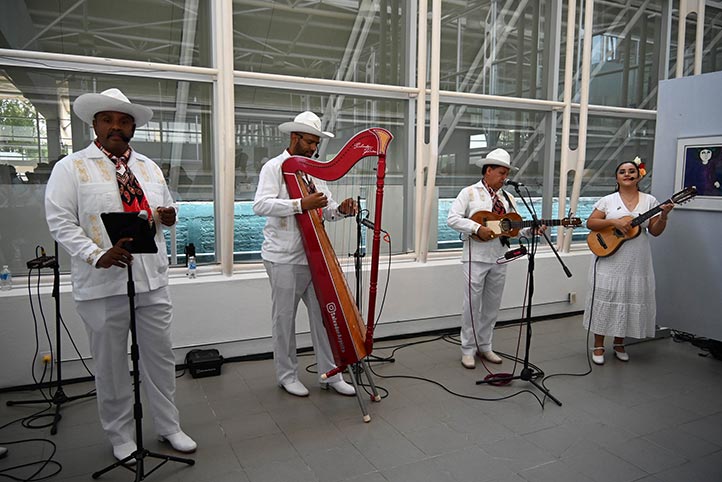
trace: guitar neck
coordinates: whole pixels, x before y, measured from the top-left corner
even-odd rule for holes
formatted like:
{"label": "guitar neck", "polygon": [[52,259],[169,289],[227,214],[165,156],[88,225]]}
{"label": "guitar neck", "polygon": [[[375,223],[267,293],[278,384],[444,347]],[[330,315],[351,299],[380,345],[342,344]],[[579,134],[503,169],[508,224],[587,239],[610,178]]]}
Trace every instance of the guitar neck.
{"label": "guitar neck", "polygon": [[654,216],[661,211],[661,205],[673,202],[670,198],[659,205],[644,213],[635,218],[630,225],[634,227],[640,225],[647,220]]}
{"label": "guitar neck", "polygon": [[[563,224],[566,220],[558,219],[542,219],[538,221],[538,225],[555,226],[559,226]],[[530,220],[523,220],[525,221],[511,222],[513,228],[522,228],[531,227],[534,225],[534,221]]]}

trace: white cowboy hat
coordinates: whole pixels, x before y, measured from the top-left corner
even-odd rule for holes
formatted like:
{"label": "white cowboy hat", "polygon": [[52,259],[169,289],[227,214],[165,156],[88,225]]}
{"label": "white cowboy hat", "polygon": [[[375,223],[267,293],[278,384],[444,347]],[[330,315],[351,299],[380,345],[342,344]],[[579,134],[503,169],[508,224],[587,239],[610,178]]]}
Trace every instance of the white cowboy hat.
{"label": "white cowboy hat", "polygon": [[321,131],[321,120],[317,115],[310,111],[306,111],[297,115],[293,122],[286,122],[279,125],[279,131],[286,133],[291,133],[295,132],[311,134],[324,138],[333,138],[334,134],[330,132]]}
{"label": "white cowboy hat", "polygon": [[136,104],[132,104],[128,98],[117,88],[111,88],[98,94],[94,93],[87,93],[80,96],[76,99],[73,105],[73,110],[80,119],[87,123],[92,125],[93,119],[98,112],[109,111],[119,112],[127,114],[133,117],[137,128],[149,122],[153,115],[153,111],[148,107]]}
{"label": "white cowboy hat", "polygon": [[505,150],[500,148],[497,148],[488,153],[486,157],[482,159],[475,161],[475,163],[478,167],[482,167],[486,165],[492,165],[505,167],[511,170],[517,168],[512,167],[510,162],[511,160],[509,153]]}

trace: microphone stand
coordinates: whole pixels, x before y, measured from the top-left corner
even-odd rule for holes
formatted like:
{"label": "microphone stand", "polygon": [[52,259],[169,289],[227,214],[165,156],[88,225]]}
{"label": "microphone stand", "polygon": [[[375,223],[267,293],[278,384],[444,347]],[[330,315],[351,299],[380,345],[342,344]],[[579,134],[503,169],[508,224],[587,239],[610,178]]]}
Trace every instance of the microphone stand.
{"label": "microphone stand", "polygon": [[362,250],[362,217],[363,213],[361,207],[361,197],[360,194],[357,198],[357,212],[356,216],[357,228],[357,245],[356,250],[353,255],[354,257],[354,267],[356,283],[355,290],[356,288],[356,303],[358,308],[361,309],[361,282],[362,258],[365,257],[365,250]]}
{"label": "microphone stand", "polygon": [[[72,396],[67,396],[64,392],[63,388],[62,367],[61,342],[61,327],[60,294],[59,288],[60,272],[58,254],[58,244],[56,240],[54,244],[55,257],[47,257],[43,256],[41,264],[37,266],[39,270],[43,268],[53,268],[53,285],[52,296],[55,301],[55,333],[56,337],[54,359],[50,363],[55,363],[57,375],[57,388],[50,400],[46,398],[31,400],[6,401],[7,406],[48,403],[55,406],[55,412],[53,418],[50,434],[55,435],[58,429],[58,424],[62,417],[60,410],[62,405],[76,400],[95,396],[94,391],[84,394]],[[38,260],[32,260],[28,262],[29,265]]]}
{"label": "microphone stand", "polygon": [[[182,463],[191,466],[195,464],[195,460],[171,455],[152,452],[145,448],[143,439],[142,424],[143,411],[140,391],[139,354],[139,349],[136,326],[135,305],[135,288],[132,271],[132,265],[127,263],[127,294],[129,301],[131,344],[132,378],[134,397],[133,413],[134,417],[137,449],[130,455],[92,474],[92,479],[97,479],[102,475],[118,467],[123,467],[135,473],[135,482],[142,481],[149,475],[170,461]],[[145,459],[150,458],[160,460],[150,471],[146,472]],[[127,465],[135,461],[135,467]]]}
{"label": "microphone stand", "polygon": [[[362,295],[361,290],[362,278],[361,274],[362,270],[362,263],[361,259],[366,256],[366,250],[361,248],[363,243],[362,234],[362,228],[365,227],[373,230],[374,226],[372,222],[368,219],[364,219],[364,214],[361,208],[361,196],[357,196],[357,201],[358,211],[356,216],[357,228],[357,247],[355,252],[353,255],[355,259],[356,303],[357,307],[361,312],[362,308]],[[369,359],[373,359],[375,361],[387,361],[392,363],[396,361],[393,357],[387,358],[383,358],[373,355],[369,355]]]}
{"label": "microphone stand", "polygon": [[[529,357],[532,335],[531,313],[532,309],[534,289],[534,280],[535,256],[538,243],[536,239],[536,235],[532,235],[529,243],[528,260],[527,302],[525,315],[526,331],[525,352],[523,366],[520,375],[507,378],[503,378],[504,381],[509,380],[520,379],[529,382],[553,401],[559,406],[563,404],[550,393],[550,391],[537,382],[535,378],[544,377],[544,372],[540,370],[536,370],[530,367],[529,361]],[[523,202],[532,217],[532,229],[535,230],[541,226],[533,206],[530,205],[521,193],[518,185],[513,185],[518,196]],[[561,259],[558,253],[545,232],[541,233],[560,262],[567,277],[572,277],[571,272]],[[475,384],[491,383],[501,381],[493,378],[489,380],[479,380]]]}

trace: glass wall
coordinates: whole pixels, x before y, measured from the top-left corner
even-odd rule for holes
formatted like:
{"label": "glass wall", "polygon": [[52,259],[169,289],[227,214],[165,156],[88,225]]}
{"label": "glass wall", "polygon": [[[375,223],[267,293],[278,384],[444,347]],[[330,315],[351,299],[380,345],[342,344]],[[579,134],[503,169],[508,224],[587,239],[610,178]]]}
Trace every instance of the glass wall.
{"label": "glass wall", "polygon": [[233,0],[234,53],[234,68],[238,70],[295,76],[379,84],[406,85],[405,67],[408,61],[407,54],[408,42],[414,39],[408,30],[408,5],[411,0],[361,0],[354,2],[291,2],[272,0]]}
{"label": "glass wall", "polygon": [[[383,127],[395,136],[387,151],[384,206],[402,206],[407,196],[406,170],[408,137],[407,124],[408,100],[403,100],[365,96],[309,93],[300,90],[263,88],[247,86],[236,86],[235,94],[236,102],[235,128],[236,132],[236,172],[234,258],[238,260],[258,259],[262,240],[262,230],[265,220],[253,215],[252,202],[257,185],[258,175],[263,164],[283,152],[289,145],[289,135],[278,131],[279,124],[292,120],[295,115],[306,110],[314,111],[322,118],[323,128],[336,134],[333,139],[324,140],[319,149],[319,159],[332,160],[350,138],[362,130],[372,127]],[[328,185],[337,202],[348,197],[356,197],[365,192],[364,199],[372,191],[375,181],[374,168],[360,166],[349,174]],[[384,208],[384,217],[389,223],[383,227],[394,237],[393,249],[397,253],[403,251],[403,223],[413,221],[402,210]]]}
{"label": "glass wall", "polygon": [[209,13],[210,2],[201,0],[189,2],[171,2],[163,0],[86,1],[68,0],[23,0],[3,3],[3,17],[10,21],[3,22],[0,38],[0,48],[46,52],[93,57],[100,57],[193,66],[210,66]]}
{"label": "glass wall", "polygon": [[[44,208],[45,186],[55,162],[70,153],[87,147],[95,137],[92,127],[75,116],[71,107],[77,96],[87,92],[100,92],[112,87],[119,87],[132,101],[153,108],[154,116],[148,124],[137,129],[131,144],[135,150],[151,158],[162,168],[173,196],[180,203],[179,222],[176,227],[179,252],[183,253],[187,242],[206,247],[207,255],[213,256],[215,248],[203,242],[209,231],[195,231],[187,218],[185,201],[213,201],[213,166],[210,153],[211,121],[211,84],[164,79],[148,79],[77,72],[16,67],[8,67],[0,72],[0,124],[0,160],[2,171],[0,178],[0,210],[3,227],[0,242],[0,264],[8,264],[16,273],[25,271],[25,262],[36,257],[35,246],[42,245],[51,253],[52,242],[45,223]],[[213,227],[211,223],[210,232],[212,238]]]}
{"label": "glass wall", "polygon": [[442,2],[441,67],[441,90],[531,98],[544,98],[541,88],[545,69],[543,52],[546,47],[545,27],[549,26],[544,17],[548,0],[503,2],[491,1],[465,2]]}
{"label": "glass wall", "polygon": [[[395,252],[409,252],[414,246],[416,151],[416,103],[417,2],[410,0],[295,2],[248,0],[130,1],[16,0],[0,15],[0,206],[3,224],[19,228],[0,232],[0,261],[21,270],[37,244],[51,244],[41,210],[44,186],[53,161],[90,143],[93,131],[73,116],[71,106],[77,95],[120,86],[133,101],[151,106],[156,114],[152,122],[137,132],[132,145],[160,164],[180,205],[177,251],[193,242],[201,261],[258,260],[261,221],[249,212],[261,165],[286,147],[288,140],[277,127],[303,110],[314,110],[338,138],[322,146],[322,158],[330,159],[356,131],[371,126],[385,127],[395,135],[389,154],[388,196],[397,207],[391,215]],[[440,142],[436,184],[440,205],[481,175],[473,163],[495,147],[503,147],[511,153],[517,176],[548,209],[555,201],[561,154],[562,118],[558,101],[563,99],[568,0],[483,0],[465,3],[448,0],[422,20],[429,28],[426,47],[431,47],[431,19],[437,15],[441,22],[441,59],[438,66],[427,65],[441,70]],[[613,189],[612,169],[620,159],[643,157],[653,177],[654,118],[658,80],[672,76],[676,61],[679,0],[610,0],[595,2],[591,52],[590,112],[582,195],[592,199]],[[722,7],[707,1],[702,72],[721,70]],[[577,144],[584,8],[586,1],[576,0],[573,58],[571,148]],[[217,253],[218,209],[233,206],[235,213],[233,253]],[[235,115],[231,136],[214,124],[219,101],[233,103]],[[225,53],[212,50],[214,35],[233,47],[234,78],[219,69]],[[696,15],[687,19],[685,74],[691,74]],[[235,192],[220,194],[216,189],[227,175],[234,176]],[[215,17],[223,6],[232,7],[232,27]],[[232,151],[232,161],[218,156]],[[343,195],[342,183],[334,187]]]}

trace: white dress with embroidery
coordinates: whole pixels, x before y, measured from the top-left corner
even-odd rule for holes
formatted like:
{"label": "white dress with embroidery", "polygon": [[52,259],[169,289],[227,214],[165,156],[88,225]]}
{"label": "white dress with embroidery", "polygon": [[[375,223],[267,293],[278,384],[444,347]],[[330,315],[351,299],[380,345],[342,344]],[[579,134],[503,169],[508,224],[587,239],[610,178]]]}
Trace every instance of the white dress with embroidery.
{"label": "white dress with embroidery", "polygon": [[[591,321],[591,333],[607,336],[642,338],[653,336],[655,332],[656,309],[655,292],[655,281],[647,229],[649,221],[644,221],[640,235],[623,243],[616,253],[609,256],[595,258],[589,270],[589,287],[583,323],[586,329]],[[626,208],[618,192],[603,197],[595,204],[594,208],[604,212],[606,219],[615,219],[630,216],[635,217],[656,207],[659,203],[653,196],[640,192],[638,205],[631,212]]]}

